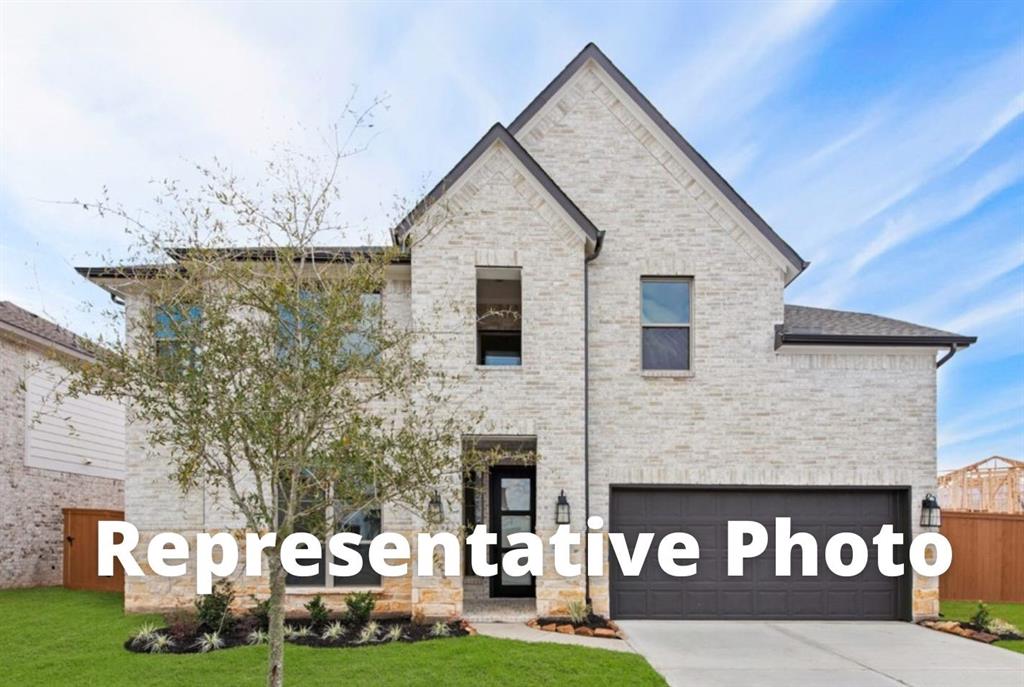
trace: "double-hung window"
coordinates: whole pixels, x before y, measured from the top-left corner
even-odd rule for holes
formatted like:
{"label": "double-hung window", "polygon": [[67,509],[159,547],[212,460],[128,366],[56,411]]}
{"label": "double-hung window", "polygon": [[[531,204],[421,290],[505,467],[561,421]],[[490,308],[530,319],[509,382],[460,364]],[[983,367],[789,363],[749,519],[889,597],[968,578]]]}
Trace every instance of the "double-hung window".
{"label": "double-hung window", "polygon": [[691,367],[692,324],[691,320],[692,304],[692,280],[688,278],[654,277],[644,277],[641,281],[641,353],[643,370],[688,371]]}

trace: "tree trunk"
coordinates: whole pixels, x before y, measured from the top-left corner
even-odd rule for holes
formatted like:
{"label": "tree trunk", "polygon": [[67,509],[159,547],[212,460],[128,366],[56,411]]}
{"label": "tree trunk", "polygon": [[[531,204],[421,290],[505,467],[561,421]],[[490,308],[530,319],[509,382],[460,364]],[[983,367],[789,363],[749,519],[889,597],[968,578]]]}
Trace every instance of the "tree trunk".
{"label": "tree trunk", "polygon": [[268,658],[267,687],[283,687],[284,650],[285,590],[286,575],[281,563],[278,551],[274,551],[268,555],[271,588],[268,641],[269,647]]}

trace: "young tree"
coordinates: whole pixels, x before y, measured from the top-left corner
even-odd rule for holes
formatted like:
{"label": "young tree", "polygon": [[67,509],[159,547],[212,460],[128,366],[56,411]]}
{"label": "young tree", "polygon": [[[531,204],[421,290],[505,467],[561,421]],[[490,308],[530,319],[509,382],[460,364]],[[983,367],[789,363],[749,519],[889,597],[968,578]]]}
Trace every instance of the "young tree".
{"label": "young tree", "polygon": [[285,575],[280,558],[280,542],[293,531],[331,529],[324,516],[335,502],[366,509],[388,502],[422,513],[438,491],[454,501],[463,472],[480,468],[487,455],[459,452],[460,437],[480,419],[454,392],[453,379],[425,362],[426,337],[386,309],[380,296],[394,263],[403,257],[397,248],[334,250],[320,247],[337,227],[332,205],[339,199],[338,170],[349,151],[337,143],[326,160],[292,155],[268,166],[266,181],[250,192],[221,164],[197,168],[203,183],[192,193],[166,181],[157,202],[163,213],[138,216],[106,200],[82,206],[125,221],[149,267],[127,267],[116,274],[127,297],[126,338],[96,342],[97,361],[73,370],[70,394],[93,393],[125,401],[132,422],[145,426],[153,460],[169,460],[181,490],[214,489],[225,495],[251,531],[277,531],[277,545],[266,551],[270,590],[268,686],[282,685]]}

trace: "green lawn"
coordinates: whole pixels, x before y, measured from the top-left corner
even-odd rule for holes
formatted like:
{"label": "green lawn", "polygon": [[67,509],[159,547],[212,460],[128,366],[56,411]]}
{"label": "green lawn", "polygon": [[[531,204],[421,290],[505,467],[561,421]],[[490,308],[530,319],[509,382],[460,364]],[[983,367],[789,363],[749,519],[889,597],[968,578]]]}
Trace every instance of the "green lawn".
{"label": "green lawn", "polygon": [[[207,654],[175,655],[150,655],[129,653],[121,646],[132,631],[147,620],[159,620],[158,616],[123,616],[119,594],[68,591],[57,588],[0,591],[0,685],[100,685],[104,687],[164,685],[176,687],[206,684],[220,687],[263,684],[266,655],[266,647],[240,647]],[[569,684],[665,685],[660,676],[638,655],[554,644],[535,644],[481,637],[434,640],[413,644],[347,649],[319,649],[286,645],[286,685],[364,685],[375,687],[418,685],[542,685]]]}
{"label": "green lawn", "polygon": [[[1024,603],[988,603],[992,617],[1001,618],[1015,625],[1019,628],[1024,629]],[[968,621],[977,609],[978,600],[973,601],[941,601],[940,612],[942,616],[953,620]],[[1024,640],[1013,640],[1011,641],[999,641],[994,644],[1017,652],[1024,653]]]}

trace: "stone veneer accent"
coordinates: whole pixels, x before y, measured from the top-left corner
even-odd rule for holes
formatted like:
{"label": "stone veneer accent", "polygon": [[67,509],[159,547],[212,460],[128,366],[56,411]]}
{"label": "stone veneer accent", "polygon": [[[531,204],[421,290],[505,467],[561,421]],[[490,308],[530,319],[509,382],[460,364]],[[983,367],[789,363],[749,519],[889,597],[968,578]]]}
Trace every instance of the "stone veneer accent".
{"label": "stone veneer accent", "polygon": [[5,337],[0,337],[0,433],[0,587],[24,587],[61,585],[63,580],[63,508],[123,509],[123,482],[119,480],[25,467],[26,403],[23,382],[32,366],[44,361],[44,354],[24,342]]}

